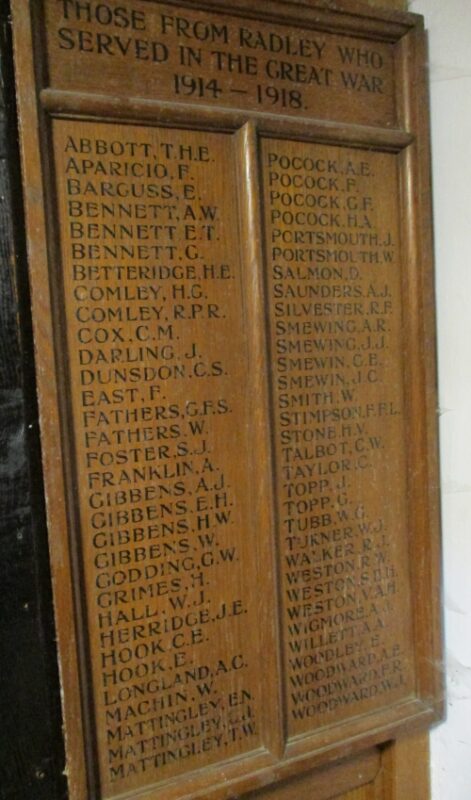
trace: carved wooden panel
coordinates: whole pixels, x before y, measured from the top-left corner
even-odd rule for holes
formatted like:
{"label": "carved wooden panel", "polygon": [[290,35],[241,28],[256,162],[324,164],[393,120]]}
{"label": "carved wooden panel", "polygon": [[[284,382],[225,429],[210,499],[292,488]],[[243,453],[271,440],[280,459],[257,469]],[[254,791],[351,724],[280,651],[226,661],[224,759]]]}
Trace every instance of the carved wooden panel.
{"label": "carved wooden panel", "polygon": [[407,347],[402,334],[401,269],[398,222],[396,155],[358,149],[265,139],[262,152],[270,331],[274,439],[282,582],[286,700],[289,736],[310,732],[325,724],[376,708],[407,697],[413,690],[412,628],[407,546],[407,484],[403,368],[403,355]]}
{"label": "carved wooden panel", "polygon": [[[396,125],[395,91],[393,68],[394,47],[391,43],[377,40],[371,47],[356,36],[332,34],[323,27],[313,32],[302,24],[288,25],[254,19],[204,11],[191,7],[176,9],[172,5],[138,2],[127,7],[96,3],[81,7],[79,3],[47,3],[43,21],[47,44],[50,87],[63,90],[90,91],[90,75],[100,73],[100,93],[134,96],[139,84],[139,97],[169,101],[202,100],[211,106],[249,109],[253,111],[277,112],[385,126]],[[77,56],[88,66],[77,74]]]}
{"label": "carved wooden panel", "polygon": [[259,748],[261,744],[264,657],[258,647],[258,587],[263,585],[261,562],[265,535],[253,513],[256,467],[249,403],[251,365],[244,314],[246,283],[238,247],[236,176],[233,135],[109,124],[73,123],[61,120],[53,123],[62,251],[57,282],[62,283],[78,493],[78,512],[101,780],[105,791],[129,789],[145,780],[162,779]]}
{"label": "carved wooden panel", "polygon": [[255,10],[243,0],[226,9],[217,2],[14,2],[14,19],[43,448],[64,702],[71,798],[209,798],[302,796],[314,780],[319,800],[371,781],[380,769],[378,747],[400,732],[427,726],[441,714],[441,680],[435,665],[440,652],[433,333],[426,123],[423,89],[420,19],[410,14],[330,8],[327,3],[263,3]]}

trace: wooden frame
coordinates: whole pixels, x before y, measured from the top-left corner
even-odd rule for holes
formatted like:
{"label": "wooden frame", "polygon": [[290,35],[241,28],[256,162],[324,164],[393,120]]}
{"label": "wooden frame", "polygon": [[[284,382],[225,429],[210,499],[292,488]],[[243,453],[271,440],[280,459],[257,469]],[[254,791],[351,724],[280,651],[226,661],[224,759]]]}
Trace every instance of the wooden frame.
{"label": "wooden frame", "polygon": [[[415,15],[374,10],[359,6],[303,1],[265,2],[255,9],[248,0],[234,0],[229,11],[217,0],[167,2],[165,6],[298,27],[336,35],[352,36],[393,48],[396,120],[394,124],[360,124],[350,119],[319,118],[312,112],[302,117],[279,113],[138,96],[118,95],[112,91],[72,90],[73,76],[61,83],[47,53],[44,4],[13,0],[13,13],[23,169],[44,464],[63,697],[70,799],[102,797],[96,762],[96,729],[90,680],[91,660],[87,627],[77,488],[82,477],[77,473],[67,345],[69,329],[63,306],[63,288],[57,286],[61,242],[56,223],[59,205],[55,183],[53,121],[138,126],[146,123],[150,128],[226,132],[232,138],[237,170],[244,259],[249,280],[247,322],[250,357],[255,375],[249,415],[259,464],[260,491],[250,500],[258,526],[272,531],[261,547],[260,561],[266,565],[261,604],[265,650],[271,654],[272,669],[268,669],[267,694],[278,702],[263,711],[264,747],[242,757],[215,762],[195,771],[118,794],[123,798],[229,798],[372,748],[406,731],[426,728],[443,715],[442,697],[438,512],[432,246],[430,220],[428,134],[422,19]],[[276,513],[271,467],[273,433],[268,423],[267,334],[263,325],[267,288],[264,283],[263,214],[256,189],[261,171],[259,141],[275,139],[392,153],[398,165],[402,263],[403,363],[406,394],[410,593],[413,598],[414,692],[398,703],[313,729],[309,735],[286,737],[280,674],[283,668],[278,636],[282,622],[273,530]],[[275,614],[271,614],[272,597],[277,597]]]}

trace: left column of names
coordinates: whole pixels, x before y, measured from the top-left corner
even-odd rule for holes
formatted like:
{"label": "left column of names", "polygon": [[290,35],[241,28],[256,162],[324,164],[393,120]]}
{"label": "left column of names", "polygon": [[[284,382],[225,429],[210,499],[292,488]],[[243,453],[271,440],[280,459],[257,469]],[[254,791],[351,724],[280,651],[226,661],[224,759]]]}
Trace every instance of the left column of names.
{"label": "left column of names", "polygon": [[53,127],[61,248],[61,276],[75,452],[73,456],[79,503],[79,535],[83,569],[100,776],[103,790],[124,791],[167,778],[259,748],[261,696],[258,659],[256,534],[251,528],[250,433],[246,383],[251,374],[244,323],[244,281],[238,254],[238,208],[232,136],[136,126],[56,120]]}

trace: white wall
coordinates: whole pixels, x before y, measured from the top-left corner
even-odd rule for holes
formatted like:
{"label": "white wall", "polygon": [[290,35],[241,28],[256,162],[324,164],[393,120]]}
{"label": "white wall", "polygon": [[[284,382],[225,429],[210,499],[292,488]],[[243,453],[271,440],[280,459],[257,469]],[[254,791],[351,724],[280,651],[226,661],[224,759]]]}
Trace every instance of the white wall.
{"label": "white wall", "polygon": [[410,10],[424,15],[429,38],[432,126],[432,137],[438,336],[443,538],[444,542],[446,658],[448,702],[448,720],[432,733],[432,800],[471,800],[471,0],[410,0]]}

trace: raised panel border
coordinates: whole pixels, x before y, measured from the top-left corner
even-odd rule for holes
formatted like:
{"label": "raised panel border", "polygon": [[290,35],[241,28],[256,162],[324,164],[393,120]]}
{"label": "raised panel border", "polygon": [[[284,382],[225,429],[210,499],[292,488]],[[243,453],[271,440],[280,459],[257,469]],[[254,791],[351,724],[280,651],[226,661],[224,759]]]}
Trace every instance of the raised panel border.
{"label": "raised panel border", "polygon": [[[340,746],[323,731],[311,743],[296,743],[288,752],[288,761],[261,765],[257,758],[247,774],[246,766],[226,769],[220,783],[210,769],[204,784],[191,783],[192,798],[229,798],[232,791],[249,791],[267,780],[275,781],[393,738],[399,732],[425,728],[443,716],[443,679],[441,669],[440,555],[436,426],[436,380],[434,334],[432,240],[430,220],[430,174],[423,24],[421,17],[400,12],[381,12],[359,4],[320,2],[267,2],[255,13],[247,0],[234,0],[230,13],[287,22],[307,22],[325,30],[354,33],[370,38],[396,42],[399,108],[402,130],[395,131],[318,121],[298,120],[248,112],[223,111],[133,99],[125,100],[97,95],[83,97],[36,86],[36,75],[41,74],[34,48],[28,1],[13,0],[15,42],[29,251],[43,447],[43,460],[47,490],[50,544],[63,691],[70,797],[80,799],[94,796],[85,765],[94,755],[88,751],[90,739],[76,687],[79,683],[80,629],[76,626],[70,576],[71,555],[68,543],[56,533],[67,528],[66,482],[67,466],[61,446],[61,423],[57,405],[62,376],[50,368],[56,361],[51,323],[54,314],[48,286],[46,219],[44,193],[47,182],[47,160],[41,164],[37,156],[44,144],[44,124],[48,115],[125,121],[151,121],[161,125],[191,125],[198,128],[235,130],[249,121],[260,134],[307,139],[311,141],[366,145],[401,153],[404,232],[409,267],[407,289],[412,300],[408,326],[413,347],[414,378],[411,399],[411,460],[414,466],[411,493],[416,535],[412,538],[411,579],[416,600],[415,617],[418,669],[417,698],[381,715],[370,715],[346,728]],[[220,0],[185,1],[173,4],[222,11]],[[156,796],[153,788],[140,794],[143,800]]]}

